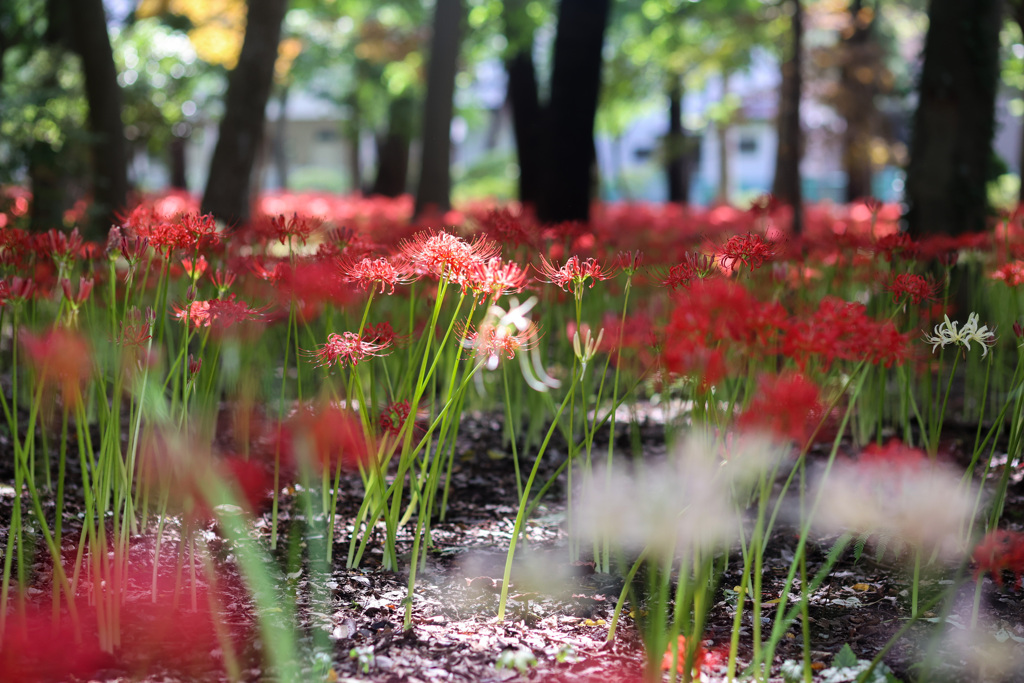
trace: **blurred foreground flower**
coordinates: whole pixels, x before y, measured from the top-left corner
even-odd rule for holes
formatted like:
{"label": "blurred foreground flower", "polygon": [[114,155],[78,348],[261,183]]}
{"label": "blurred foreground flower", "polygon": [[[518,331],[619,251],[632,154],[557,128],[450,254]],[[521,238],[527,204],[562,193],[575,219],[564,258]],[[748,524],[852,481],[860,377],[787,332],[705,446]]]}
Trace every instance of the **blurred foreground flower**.
{"label": "blurred foreground flower", "polygon": [[616,465],[609,471],[598,470],[586,478],[579,498],[575,518],[580,521],[576,531],[585,540],[609,538],[620,548],[638,552],[649,547],[651,552],[663,556],[719,547],[730,543],[737,537],[740,522],[733,496],[742,496],[746,484],[760,472],[773,468],[780,451],[764,440],[740,438],[723,453],[710,440],[693,436],[672,454],[666,462],[646,463],[638,472],[624,465]]}
{"label": "blurred foreground flower", "polygon": [[960,484],[960,475],[950,468],[928,459],[921,450],[909,447],[894,439],[884,447],[868,446],[857,462],[838,462],[826,480],[818,484],[821,503],[814,520],[819,528],[828,532],[868,533],[893,540],[897,539],[918,548],[935,549],[943,556],[952,559],[964,551],[959,542],[960,531],[972,515],[973,499]]}

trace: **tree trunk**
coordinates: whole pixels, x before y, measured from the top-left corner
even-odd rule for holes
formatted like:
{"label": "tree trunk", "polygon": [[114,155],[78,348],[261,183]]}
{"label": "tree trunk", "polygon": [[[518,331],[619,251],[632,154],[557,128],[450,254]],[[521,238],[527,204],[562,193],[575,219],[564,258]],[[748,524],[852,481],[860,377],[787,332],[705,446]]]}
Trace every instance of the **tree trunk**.
{"label": "tree trunk", "polygon": [[689,183],[686,148],[687,144],[682,118],[683,92],[682,79],[677,75],[672,75],[668,89],[669,107],[669,125],[665,143],[665,160],[669,202],[684,204],[689,202]]}
{"label": "tree trunk", "polygon": [[117,221],[117,213],[125,208],[127,201],[127,147],[121,115],[122,98],[110,43],[102,0],[68,0],[70,7],[70,18],[76,28],[71,33],[74,45],[82,60],[86,95],[89,106],[89,125],[92,136],[94,178],[93,191],[96,217],[88,234],[102,235]]}
{"label": "tree trunk", "polygon": [[772,192],[777,200],[793,208],[792,230],[795,235],[801,234],[803,225],[800,162],[802,155],[802,136],[800,116],[802,89],[803,15],[802,0],[792,0],[793,10],[791,21],[791,43],[788,57],[782,68],[782,81],[780,89],[778,120],[778,146],[775,173]]}
{"label": "tree trunk", "polygon": [[595,160],[593,131],[600,86],[603,41],[609,13],[610,0],[562,0],[559,7],[558,28],[554,47],[550,102],[547,114],[547,134],[544,146],[546,151],[544,195],[538,207],[539,218],[545,222],[588,221],[592,186],[591,167]]}
{"label": "tree trunk", "polygon": [[865,8],[864,0],[854,0],[850,6],[851,31],[843,41],[838,107],[847,124],[843,134],[843,165],[847,176],[846,201],[850,202],[872,196],[873,163],[871,158],[872,134],[872,122],[875,117],[874,97],[876,92],[874,67],[877,63],[875,57],[872,31],[877,5],[867,7],[871,12],[870,17],[863,17],[862,12]]}
{"label": "tree trunk", "polygon": [[716,133],[718,148],[719,163],[718,174],[718,188],[715,200],[715,204],[728,204],[730,191],[730,173],[728,141],[728,121],[723,120],[716,123]]}
{"label": "tree trunk", "polygon": [[52,229],[63,229],[63,212],[67,202],[64,187],[64,180],[59,161],[59,155],[47,142],[35,141],[29,151],[28,175],[32,196],[31,211],[29,219],[29,231],[35,233],[42,233]]}
{"label": "tree trunk", "polygon": [[932,234],[955,234],[986,229],[988,211],[986,184],[990,171],[995,118],[995,100],[999,70],[999,39],[1002,17],[1000,0],[978,0],[968,3],[957,0],[932,0],[924,56],[906,185],[907,197],[910,208],[907,217],[909,232],[916,237]]}
{"label": "tree trunk", "polygon": [[445,213],[450,207],[451,125],[457,64],[460,47],[460,38],[464,9],[462,0],[437,0],[434,11],[434,18],[428,67],[422,134],[423,143],[416,196],[415,215],[421,215],[427,208]]}
{"label": "tree trunk", "polygon": [[358,193],[363,192],[362,162],[360,153],[361,139],[361,115],[357,93],[353,92],[348,98],[350,115],[346,127],[346,134],[349,141],[348,158],[351,192]]}
{"label": "tree trunk", "polygon": [[388,132],[385,137],[377,139],[377,158],[378,164],[376,177],[371,193],[388,197],[396,197],[406,192],[410,144],[413,121],[413,99],[407,94],[401,94],[390,101],[389,108]]}
{"label": "tree trunk", "polygon": [[523,205],[536,207],[540,199],[543,182],[543,112],[539,100],[536,72],[533,56],[533,33],[531,20],[525,11],[526,0],[506,0],[504,7],[505,34],[509,48],[509,56],[506,60],[506,69],[508,74],[507,101],[511,108],[519,169],[518,188],[520,201]]}
{"label": "tree trunk", "polygon": [[[1024,128],[1022,131],[1019,152],[1019,157],[1018,174],[1021,180],[1018,196],[1018,203],[1024,203]],[[1014,19],[1022,31],[1024,31],[1024,0],[1018,0],[1012,4],[1012,10]]]}
{"label": "tree trunk", "polygon": [[202,203],[202,211],[214,215],[230,224],[238,224],[248,221],[250,209],[250,184],[256,156],[261,146],[264,132],[265,111],[270,92],[283,19],[289,0],[249,0],[246,33],[237,66],[230,72],[225,100],[225,114],[219,128],[219,135],[211,163],[209,176]]}
{"label": "tree trunk", "polygon": [[287,191],[289,170],[288,165],[286,140],[287,130],[287,105],[289,90],[289,85],[283,85],[279,88],[278,95],[279,114],[275,124],[272,153],[278,188],[282,191]]}
{"label": "tree trunk", "polygon": [[187,142],[188,138],[176,135],[172,135],[169,146],[170,166],[170,187],[174,189],[188,191],[187,178],[187,167],[186,158]]}

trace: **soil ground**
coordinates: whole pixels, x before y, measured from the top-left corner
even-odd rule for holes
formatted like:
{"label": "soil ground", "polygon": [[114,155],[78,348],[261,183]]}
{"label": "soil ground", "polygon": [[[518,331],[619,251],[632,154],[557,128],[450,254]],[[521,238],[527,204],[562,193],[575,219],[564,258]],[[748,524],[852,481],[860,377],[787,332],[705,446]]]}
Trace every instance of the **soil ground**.
{"label": "soil ground", "polygon": [[[624,614],[613,642],[606,640],[615,602],[623,585],[621,574],[596,573],[591,562],[568,562],[564,474],[528,524],[513,573],[507,619],[496,622],[501,577],[517,504],[513,462],[502,442],[500,417],[477,414],[467,416],[461,429],[446,520],[435,522],[427,564],[419,569],[411,630],[401,630],[407,575],[381,569],[381,533],[372,540],[361,568],[345,569],[347,539],[360,494],[359,478],[346,481],[340,496],[333,565],[323,587],[330,591],[329,610],[311,607],[308,568],[298,567],[278,588],[280,599],[296,605],[304,646],[312,642],[312,632],[325,634],[330,656],[305,662],[305,680],[398,682],[546,680],[575,681],[638,680],[646,659],[635,622]],[[981,595],[984,619],[979,630],[967,630],[975,583],[967,581],[944,624],[936,611],[912,625],[883,658],[900,680],[917,680],[924,652],[936,641],[939,663],[927,680],[1016,681],[1024,671],[1024,605],[1011,580],[1002,587],[985,578]],[[878,562],[870,546],[856,562],[850,549],[815,594],[810,606],[811,659],[819,669],[830,665],[835,654],[847,643],[860,659],[872,659],[908,621],[910,579],[907,558],[888,553]],[[52,651],[41,648],[32,678],[53,680],[170,682],[224,680],[224,654],[216,638],[197,643],[190,632],[190,577],[186,561],[177,607],[154,613],[123,628],[122,650],[74,678],[43,661]],[[198,530],[216,565],[217,597],[210,608],[231,628],[243,681],[264,679],[254,610],[229,549],[212,525]],[[709,656],[701,678],[725,681],[725,659],[735,612],[735,594],[728,590],[740,583],[739,561],[733,561],[719,586],[704,637]],[[780,524],[772,536],[765,559],[763,590],[766,602],[780,596],[797,541],[794,529]],[[149,589],[155,545],[151,534],[133,545],[133,563],[141,573],[128,581],[129,595],[141,602]],[[0,551],[6,547],[14,494],[10,461],[3,461],[0,472]],[[28,602],[49,605],[49,570],[42,551],[31,573]],[[179,523],[168,524],[160,562],[164,579],[177,573]],[[777,681],[780,662],[802,657],[802,637],[798,621],[779,645],[772,674]],[[69,486],[65,550],[73,559],[75,526],[80,523],[79,489]],[[1024,487],[1015,475],[1005,517],[1017,529],[1024,518]],[[658,424],[642,426],[643,457],[658,458],[666,450]],[[835,538],[816,537],[808,558],[808,575],[816,574]],[[300,514],[293,488],[281,500],[282,539],[289,539],[289,521]],[[564,445],[554,444],[546,454],[539,481],[549,478],[564,457]],[[751,660],[750,608],[746,609],[741,633],[740,670]],[[940,576],[924,575],[922,601],[947,586],[954,570]],[[414,525],[406,525],[398,537],[398,552],[408,558]],[[269,537],[269,513],[252,523],[253,536]],[[763,633],[770,632],[775,606],[765,605]],[[517,672],[507,652],[522,652],[523,669]],[[281,542],[277,558],[287,566],[289,542]],[[201,570],[195,574],[200,594],[208,587]],[[73,466],[67,480],[81,481]],[[629,429],[623,425],[618,432],[625,441]]]}

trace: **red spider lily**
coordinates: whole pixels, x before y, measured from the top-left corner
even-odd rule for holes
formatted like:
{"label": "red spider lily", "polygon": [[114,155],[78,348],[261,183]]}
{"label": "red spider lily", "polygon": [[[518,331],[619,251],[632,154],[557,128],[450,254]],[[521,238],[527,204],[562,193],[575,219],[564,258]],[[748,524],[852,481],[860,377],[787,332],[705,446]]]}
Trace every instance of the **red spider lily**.
{"label": "red spider lily", "polygon": [[[685,665],[687,642],[686,638],[680,634],[677,641],[677,656],[676,661],[677,673],[683,674],[685,670]],[[694,673],[698,673],[704,665],[707,653],[702,644],[698,644],[692,663],[692,669]],[[663,671],[667,671],[671,670],[673,662],[673,654],[671,644],[667,648],[662,660],[661,667]]]}
{"label": "red spider lily", "polygon": [[789,371],[773,376],[765,376],[760,379],[758,392],[748,409],[741,415],[738,422],[740,426],[749,429],[764,429],[780,439],[792,440],[802,445],[807,439],[815,417],[821,410],[819,399],[819,388],[801,374]]}
{"label": "red spider lily", "polygon": [[191,282],[196,282],[206,271],[209,264],[204,256],[200,255],[198,259],[185,258],[181,260],[182,267]]}
{"label": "red spider lily", "polygon": [[929,462],[925,453],[920,449],[907,446],[898,438],[892,438],[886,444],[881,446],[873,443],[867,445],[861,452],[859,456],[859,462],[869,467],[878,467],[884,469],[895,467],[911,467],[924,466]]}
{"label": "red spider lily", "polygon": [[486,215],[479,219],[483,233],[498,243],[516,247],[524,245],[535,246],[537,241],[537,228],[532,222],[528,222],[523,215],[516,216],[506,207],[504,208],[490,210]]}
{"label": "red spider lily", "polygon": [[526,280],[526,271],[514,262],[503,262],[500,258],[495,257],[482,262],[475,262],[469,266],[463,286],[464,290],[471,290],[482,300],[488,298],[495,304],[502,295],[521,292],[524,287]]}
{"label": "red spider lily", "polygon": [[221,236],[218,230],[213,216],[208,214],[204,215],[189,213],[180,217],[178,221],[178,230],[176,239],[177,247],[187,251],[216,246],[220,244]]}
{"label": "red spider lily", "polygon": [[380,353],[390,346],[390,342],[380,343],[365,340],[359,335],[353,332],[345,332],[340,334],[334,333],[329,335],[326,343],[312,355],[318,360],[317,365],[323,367],[329,367],[339,362],[356,366],[360,362],[370,357],[388,355]]}
{"label": "red spider lily", "polygon": [[225,271],[218,268],[210,274],[210,278],[217,290],[219,298],[223,298],[224,296],[234,283],[237,277],[235,273],[230,271]]}
{"label": "red spider lily", "polygon": [[3,305],[12,304],[17,306],[26,302],[32,297],[36,290],[36,285],[33,279],[25,278],[18,276],[13,276],[9,282],[3,282],[2,301]]}
{"label": "red spider lily", "polygon": [[661,284],[675,291],[678,287],[689,288],[693,281],[710,277],[717,272],[714,259],[698,252],[692,252],[685,255],[679,264],[670,267],[668,274],[661,279]]}
{"label": "red spider lily", "polygon": [[781,305],[771,302],[759,302],[744,286],[733,280],[716,278],[701,281],[690,288],[686,295],[678,294],[672,299],[675,305],[666,332],[666,347],[681,344],[687,349],[696,344],[711,347],[720,341],[731,340],[745,345],[749,354],[763,355],[772,353],[778,345],[781,330],[786,327],[787,315]]}
{"label": "red spider lily", "polygon": [[975,577],[976,581],[984,572],[990,572],[993,580],[999,586],[1003,585],[1002,572],[1008,570],[1015,574],[1017,587],[1021,585],[1024,574],[1024,533],[1006,530],[994,530],[986,535],[975,548],[972,554],[972,561],[975,565]]}
{"label": "red spider lily", "polygon": [[730,270],[735,270],[737,263],[744,263],[752,272],[774,257],[776,250],[776,246],[773,242],[765,240],[763,236],[751,233],[733,236],[721,248],[721,262],[724,267]]}
{"label": "red spider lily", "polygon": [[618,254],[617,259],[617,267],[629,277],[630,277],[638,271],[643,261],[644,255],[642,251],[638,249],[632,252],[625,251]]}
{"label": "red spider lily", "polygon": [[1004,282],[1009,287],[1017,287],[1024,283],[1024,261],[1011,261],[994,271],[991,276],[992,279]]}
{"label": "red spider lily", "polygon": [[77,256],[83,245],[83,240],[76,227],[70,234],[52,229],[40,237],[40,249],[46,252],[49,257],[55,262],[67,265]]}
{"label": "red spider lily", "polygon": [[18,269],[25,268],[32,253],[32,239],[29,233],[20,228],[0,228],[0,264],[11,268]]}
{"label": "red spider lily", "polygon": [[256,223],[256,229],[259,233],[277,238],[281,244],[285,244],[295,237],[303,246],[312,234],[322,227],[323,223],[322,219],[305,216],[300,217],[297,213],[293,213],[291,218],[281,215],[270,217]]}
{"label": "red spider lily", "polygon": [[723,379],[726,373],[726,368],[724,352],[721,348],[710,349],[698,344],[666,344],[662,358],[666,371],[672,374],[691,378],[697,385],[701,391],[707,391]]}
{"label": "red spider lily", "polygon": [[289,458],[300,457],[310,459],[322,466],[332,469],[339,466],[345,469],[355,469],[367,462],[375,451],[373,445],[367,441],[358,415],[333,404],[325,404],[317,406],[304,405],[289,419],[282,429],[282,453]]}
{"label": "red spider lily", "polygon": [[901,232],[897,232],[885,236],[878,239],[874,245],[876,253],[883,255],[886,261],[891,262],[894,258],[899,257],[906,259],[913,259],[917,257],[920,249],[919,245],[913,241],[909,235]]}
{"label": "red spider lily", "polygon": [[233,295],[227,299],[215,299],[204,301],[192,301],[186,308],[182,309],[177,306],[173,306],[176,318],[196,327],[213,327],[219,330],[224,330],[241,322],[260,319],[263,313],[261,309],[250,308],[246,302],[238,300]]}
{"label": "red spider lily", "polygon": [[81,386],[92,374],[92,356],[90,348],[84,338],[64,329],[58,328],[39,335],[23,330],[21,334],[21,342],[29,361],[39,374],[39,380],[45,384],[56,384],[60,386],[63,399],[68,404],[77,403],[81,398]]}
{"label": "red spider lily", "polygon": [[358,261],[341,265],[342,276],[346,281],[357,285],[364,290],[375,289],[379,286],[379,293],[383,294],[387,290],[389,294],[394,294],[396,285],[411,283],[414,279],[403,265],[395,265],[390,259],[383,257],[372,259],[367,257]]}
{"label": "red spider lily", "polygon": [[613,270],[603,268],[596,259],[591,258],[581,261],[579,257],[575,255],[568,259],[562,267],[556,267],[542,256],[541,260],[542,264],[538,271],[543,277],[543,281],[549,282],[558,286],[565,291],[569,291],[570,286],[577,297],[582,295],[583,285],[589,282],[589,287],[593,287],[595,282],[611,278],[614,274]]}
{"label": "red spider lily", "polygon": [[469,242],[453,234],[445,232],[423,231],[400,243],[400,254],[414,271],[461,284],[466,275],[468,268],[474,263],[487,260],[500,254],[500,246],[485,238],[476,238]]}
{"label": "red spider lily", "polygon": [[276,284],[275,290],[282,304],[296,302],[312,311],[327,303],[342,307],[351,301],[354,293],[350,285],[338,277],[336,262],[310,258],[295,260],[294,266],[288,263],[281,263],[275,268]]}
{"label": "red spider lily", "polygon": [[886,285],[886,290],[892,293],[894,302],[898,302],[905,298],[915,305],[925,301],[932,301],[936,299],[938,286],[935,282],[922,276],[909,273],[902,273],[892,278]]}
{"label": "red spider lily", "polygon": [[809,360],[814,357],[827,368],[836,360],[858,361],[866,360],[872,364],[882,364],[887,367],[904,362],[909,354],[909,336],[899,333],[892,322],[875,320],[867,316],[865,307],[860,304],[848,302],[832,297],[825,297],[814,314],[790,323],[783,339],[783,350],[786,355],[792,357],[801,369],[805,369]]}
{"label": "red spider lily", "polygon": [[379,423],[382,432],[397,436],[400,434],[402,426],[408,418],[410,411],[410,406],[408,400],[400,402],[393,402],[388,405],[380,412]]}
{"label": "red spider lily", "polygon": [[367,325],[363,331],[363,338],[368,341],[386,347],[396,342],[396,335],[390,323],[386,321],[373,325]]}
{"label": "red spider lily", "polygon": [[94,284],[93,278],[80,277],[77,295],[72,292],[70,279],[64,278],[59,282],[63,292],[67,300],[77,307],[86,301],[93,290]]}

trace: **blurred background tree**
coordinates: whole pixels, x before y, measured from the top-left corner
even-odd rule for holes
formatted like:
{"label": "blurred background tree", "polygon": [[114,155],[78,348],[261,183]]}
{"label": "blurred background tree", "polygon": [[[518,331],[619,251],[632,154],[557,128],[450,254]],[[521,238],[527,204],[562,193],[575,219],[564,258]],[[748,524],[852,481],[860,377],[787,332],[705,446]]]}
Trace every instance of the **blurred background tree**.
{"label": "blurred background tree", "polygon": [[1024,113],[1024,12],[1021,1],[961,3],[949,0],[466,0],[7,0],[0,15],[0,183],[26,186],[38,199],[23,220],[37,230],[79,223],[103,231],[134,189],[206,190],[203,207],[234,223],[246,220],[255,194],[273,188],[367,193],[395,197],[415,191],[418,210],[486,196],[501,200],[517,198],[545,221],[586,220],[594,198],[736,202],[773,188],[778,200],[799,208],[803,199],[851,201],[873,195],[908,200],[910,229],[945,232],[982,226],[990,214],[986,193],[1010,194],[990,178],[1024,163],[1019,120]]}

